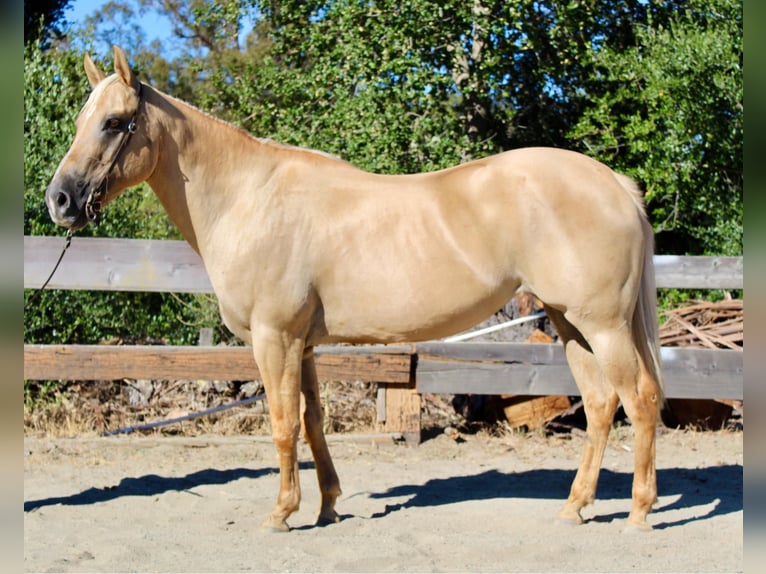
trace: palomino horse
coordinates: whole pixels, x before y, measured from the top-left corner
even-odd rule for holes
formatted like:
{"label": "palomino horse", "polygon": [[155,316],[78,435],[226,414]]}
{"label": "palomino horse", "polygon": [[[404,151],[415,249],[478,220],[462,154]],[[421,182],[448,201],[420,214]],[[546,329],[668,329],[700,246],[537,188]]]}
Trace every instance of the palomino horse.
{"label": "palomino horse", "polygon": [[580,508],[593,501],[606,440],[620,400],[635,430],[635,467],[629,525],[649,529],[646,517],[656,499],[655,434],[663,392],[657,340],[656,295],[652,262],[653,237],[638,189],[632,181],[585,155],[554,149],[519,149],[437,172],[398,176],[373,175],[329,155],[255,138],[137,80],[121,50],[115,46],[114,74],[107,77],[86,55],[85,70],[93,90],[78,117],[75,138],[46,191],[46,201],[53,221],[74,231],[99,218],[100,208],[128,187],[147,181],[186,240],[201,255],[219,301],[221,315],[229,329],[252,347],[269,399],[273,437],[280,463],[280,486],[276,506],[263,526],[287,531],[286,518],[298,508],[301,497],[296,446],[301,427],[301,392],[305,400],[303,427],[314,458],[322,497],[318,523],[338,522],[335,503],[342,490],[323,434],[313,347],[321,343],[386,343],[440,338],[464,330],[494,313],[520,288],[536,294],[558,330],[583,400],[588,421],[583,458],[559,519],[581,524]]}

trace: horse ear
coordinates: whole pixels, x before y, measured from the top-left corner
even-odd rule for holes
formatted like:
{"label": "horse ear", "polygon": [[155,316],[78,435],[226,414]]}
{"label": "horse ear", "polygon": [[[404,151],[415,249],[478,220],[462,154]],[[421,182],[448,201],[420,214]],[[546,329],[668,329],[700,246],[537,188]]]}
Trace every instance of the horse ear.
{"label": "horse ear", "polygon": [[88,79],[92,87],[96,88],[95,87],[98,83],[106,77],[105,73],[97,67],[91,58],[89,54],[86,53],[84,57],[84,68]]}
{"label": "horse ear", "polygon": [[115,71],[120,79],[126,86],[131,87],[137,90],[139,86],[139,81],[131,69],[127,61],[127,59],[123,51],[117,46],[113,45]]}

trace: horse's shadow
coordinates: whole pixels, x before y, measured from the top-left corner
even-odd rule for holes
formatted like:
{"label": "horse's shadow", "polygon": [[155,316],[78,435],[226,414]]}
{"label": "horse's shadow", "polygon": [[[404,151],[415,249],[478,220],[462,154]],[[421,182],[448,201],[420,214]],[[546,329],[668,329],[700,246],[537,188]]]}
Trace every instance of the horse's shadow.
{"label": "horse's shadow", "polygon": [[[243,478],[254,479],[280,472],[277,468],[270,467],[259,469],[239,468],[223,470],[213,469],[205,469],[179,477],[165,477],[154,474],[123,478],[117,485],[99,488],[92,487],[72,495],[25,501],[23,511],[28,512],[44,507],[58,504],[72,506],[88,505],[133,496],[140,497],[157,495],[173,491],[179,492],[188,491],[198,486],[227,484]],[[312,463],[300,463],[300,468],[314,468]]]}
{"label": "horse's shadow", "polygon": [[[385,505],[384,509],[372,515],[372,519],[381,518],[402,509],[420,507],[434,507],[467,501],[524,498],[566,499],[575,471],[556,469],[540,469],[521,472],[504,473],[494,470],[460,476],[427,480],[425,484],[404,484],[379,492],[368,493],[369,498],[382,500],[408,497],[403,501]],[[655,515],[672,510],[713,504],[706,514],[678,520],[655,523],[654,528],[659,529],[680,526],[690,522],[741,511],[743,507],[743,469],[741,465],[725,465],[694,469],[681,468],[659,469],[657,473],[659,496],[680,495],[674,502],[655,508]],[[225,484],[241,479],[256,479],[279,472],[277,468],[270,467],[261,469],[236,468],[226,470],[206,469],[180,477],[165,477],[154,474],[124,478],[117,485],[103,488],[92,487],[72,495],[25,501],[24,512],[58,504],[72,506],[88,505],[133,496],[152,496],[172,491],[189,491],[199,486]],[[596,498],[603,500],[612,499],[625,499],[628,507],[632,482],[632,474],[602,469]],[[595,522],[606,522],[627,517],[627,511],[591,518]],[[300,470],[314,469],[313,462],[300,463]]]}
{"label": "horse's shadow", "polygon": [[[404,485],[393,487],[383,492],[370,494],[370,498],[385,499],[408,497],[405,501],[385,506],[384,510],[375,514],[370,518],[379,518],[404,508],[431,507],[473,500],[528,498],[560,499],[562,503],[567,499],[575,470],[540,469],[507,474],[492,469],[478,474],[429,480],[424,485]],[[659,496],[681,495],[678,499],[666,505],[655,507],[653,514],[660,514],[672,510],[714,504],[707,513],[688,518],[654,524],[654,529],[663,529],[743,510],[743,467],[739,465],[725,465],[694,469],[680,468],[658,469],[657,474]],[[596,499],[624,499],[629,509],[633,474],[603,469],[600,474]],[[616,519],[625,519],[629,515],[627,511],[593,517],[592,522],[609,522]]]}

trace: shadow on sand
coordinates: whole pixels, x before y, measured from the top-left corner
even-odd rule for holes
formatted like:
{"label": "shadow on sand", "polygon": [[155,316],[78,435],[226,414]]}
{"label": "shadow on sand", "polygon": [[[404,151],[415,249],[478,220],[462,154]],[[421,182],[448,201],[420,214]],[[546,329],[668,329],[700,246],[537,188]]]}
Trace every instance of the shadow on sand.
{"label": "shadow on sand", "polygon": [[[406,501],[386,506],[384,511],[376,514],[372,518],[379,518],[403,508],[420,507],[431,507],[472,500],[505,499],[521,498],[560,499],[563,504],[569,493],[569,489],[575,475],[575,470],[542,469],[515,473],[503,473],[496,470],[490,470],[478,474],[430,480],[422,485],[404,485],[393,487],[381,493],[374,493],[370,497],[380,499],[409,497]],[[671,510],[713,504],[713,508],[704,515],[672,522],[654,523],[654,529],[661,529],[678,526],[694,521],[741,511],[743,507],[743,467],[738,464],[695,469],[681,468],[658,469],[657,474],[659,497],[680,495],[676,501],[664,506],[655,506],[652,516]],[[596,499],[625,499],[627,511],[593,517],[588,521],[603,522],[628,518],[633,474],[601,469]]]}
{"label": "shadow on sand", "polygon": [[[575,470],[543,469],[514,473],[506,473],[490,470],[474,474],[429,480],[424,484],[405,484],[369,494],[370,498],[383,500],[408,497],[405,501],[385,505],[384,509],[370,518],[379,518],[405,508],[438,506],[474,500],[533,498],[566,500]],[[706,514],[672,522],[655,523],[654,528],[659,529],[680,526],[689,522],[740,511],[743,507],[743,469],[741,465],[725,465],[695,469],[681,468],[657,469],[659,496],[679,495],[678,499],[669,504],[655,508],[653,515],[680,508],[714,505]],[[132,496],[139,497],[155,496],[172,491],[188,491],[203,485],[222,485],[242,479],[257,479],[279,471],[276,467],[259,469],[238,468],[225,470],[206,469],[180,477],[165,477],[154,474],[124,478],[116,485],[102,488],[94,487],[70,495],[25,501],[23,511],[28,512],[52,505],[88,505]],[[598,523],[627,518],[633,473],[623,473],[602,469],[600,476],[597,498],[602,500],[611,499],[626,499],[626,509],[624,513],[597,516],[589,519]],[[314,469],[313,462],[300,463],[301,470]]]}

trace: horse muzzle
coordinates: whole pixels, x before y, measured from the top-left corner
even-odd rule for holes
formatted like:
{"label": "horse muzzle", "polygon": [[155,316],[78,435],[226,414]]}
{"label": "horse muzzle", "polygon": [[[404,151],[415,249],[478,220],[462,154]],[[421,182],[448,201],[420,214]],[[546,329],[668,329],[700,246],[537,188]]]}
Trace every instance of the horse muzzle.
{"label": "horse muzzle", "polygon": [[86,208],[88,202],[90,185],[84,180],[71,180],[67,178],[63,181],[52,181],[46,191],[46,203],[51,218],[56,224],[75,231],[85,227],[90,221]]}

